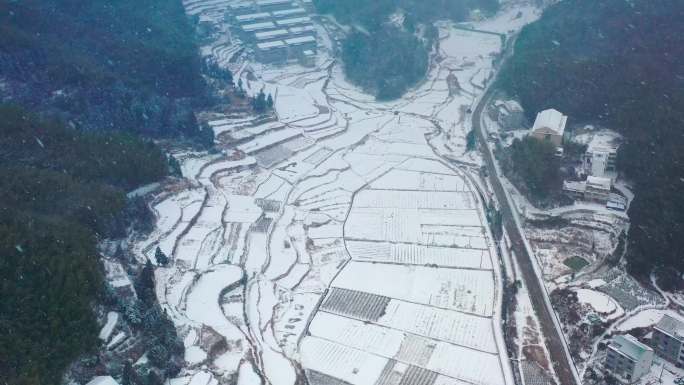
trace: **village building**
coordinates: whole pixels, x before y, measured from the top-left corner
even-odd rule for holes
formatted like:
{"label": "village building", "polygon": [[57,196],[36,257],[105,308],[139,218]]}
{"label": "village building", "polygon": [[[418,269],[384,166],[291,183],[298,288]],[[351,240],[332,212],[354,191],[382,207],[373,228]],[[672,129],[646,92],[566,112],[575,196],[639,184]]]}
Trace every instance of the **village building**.
{"label": "village building", "polygon": [[230,4],[226,19],[232,22],[235,32],[246,42],[253,44],[252,48],[249,52],[253,52],[256,60],[264,63],[279,64],[294,60],[305,66],[314,66],[317,49],[316,30],[309,14],[308,2],[288,0],[252,0]]}
{"label": "village building", "polygon": [[315,28],[313,25],[309,24],[308,25],[304,25],[296,26],[288,28],[289,34],[290,32],[290,37],[295,37],[300,36],[304,34],[315,34]]}
{"label": "village building", "polygon": [[302,66],[309,67],[314,67],[316,64],[316,55],[314,51],[310,50],[304,50],[300,58],[300,63]]}
{"label": "village building", "polygon": [[531,135],[538,140],[552,143],[557,147],[562,147],[567,121],[567,116],[554,109],[548,109],[538,113],[535,120],[532,130]]}
{"label": "village building", "polygon": [[612,181],[608,178],[589,176],[586,181],[586,187],[584,199],[590,201],[605,203],[609,200],[612,186]]}
{"label": "village building", "polygon": [[616,335],[608,345],[604,368],[610,373],[618,379],[627,383],[636,383],[641,377],[649,372],[653,361],[654,353],[653,349],[637,340],[633,335]]}
{"label": "village building", "polygon": [[276,63],[285,62],[287,59],[287,45],[283,41],[279,40],[275,40],[256,44],[255,56],[258,61],[266,63]]}
{"label": "village building", "polygon": [[621,195],[612,192],[612,179],[603,177],[588,176],[585,181],[564,181],[563,186],[563,192],[573,199],[598,203],[606,205],[607,208],[624,212],[627,208],[627,199]]}
{"label": "village building", "polygon": [[592,146],[590,145],[584,155],[582,160],[583,164],[583,168],[587,175],[591,175],[601,177],[607,177],[615,180],[617,173],[617,155],[618,147],[598,146]]}
{"label": "village building", "polygon": [[516,100],[509,100],[505,101],[499,100],[494,103],[495,110],[494,111],[494,115],[501,128],[506,131],[520,129],[526,126],[526,120],[522,106]]}
{"label": "village building", "polygon": [[234,17],[235,22],[242,25],[244,24],[248,24],[257,22],[270,19],[272,15],[269,13],[262,12],[260,13],[252,13],[240,15]]}
{"label": "village building", "polygon": [[277,29],[276,28],[275,24],[271,21],[265,21],[263,22],[262,22],[247,24],[241,26],[242,31],[247,34],[251,33],[255,33],[260,31],[264,31],[273,29]]}
{"label": "village building", "polygon": [[281,39],[290,35],[289,31],[282,29],[278,29],[276,30],[264,31],[255,33],[255,37],[258,42],[263,42],[277,39]]}
{"label": "village building", "polygon": [[292,9],[288,9],[272,12],[272,16],[277,19],[284,18],[299,17],[307,14],[306,10],[302,8],[290,8]]}
{"label": "village building", "polygon": [[684,323],[668,315],[664,315],[658,323],[654,327],[651,343],[657,355],[677,365],[684,365],[684,353],[682,349],[684,342]]}
{"label": "village building", "polygon": [[276,20],[275,23],[280,27],[291,27],[299,25],[310,25],[312,21],[310,17],[308,16],[304,16],[300,17],[291,18]]}

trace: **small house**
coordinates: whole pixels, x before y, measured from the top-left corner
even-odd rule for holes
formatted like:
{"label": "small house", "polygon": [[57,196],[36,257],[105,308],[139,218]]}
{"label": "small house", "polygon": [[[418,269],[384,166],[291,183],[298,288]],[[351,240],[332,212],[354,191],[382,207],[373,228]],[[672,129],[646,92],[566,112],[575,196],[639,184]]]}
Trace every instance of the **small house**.
{"label": "small house", "polygon": [[627,383],[635,383],[644,375],[649,372],[653,361],[654,353],[653,349],[637,340],[633,335],[616,335],[608,345],[606,358],[604,364],[604,368],[610,373],[620,380]]}
{"label": "small house", "polygon": [[557,147],[561,147],[563,143],[563,139],[567,122],[567,116],[554,109],[548,109],[538,113],[533,126],[531,135],[535,138],[541,141],[546,141],[552,143]]}

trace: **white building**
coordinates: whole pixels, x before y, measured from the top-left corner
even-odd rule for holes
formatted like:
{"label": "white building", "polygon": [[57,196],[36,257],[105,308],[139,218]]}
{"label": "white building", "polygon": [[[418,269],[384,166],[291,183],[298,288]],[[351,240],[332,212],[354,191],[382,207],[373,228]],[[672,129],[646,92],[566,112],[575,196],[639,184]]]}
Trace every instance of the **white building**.
{"label": "white building", "polygon": [[547,141],[552,143],[557,147],[562,146],[567,120],[567,116],[554,109],[548,109],[538,113],[533,126],[531,135],[537,139],[543,141]]}
{"label": "white building", "polygon": [[658,323],[654,327],[652,339],[652,345],[658,355],[678,365],[684,365],[684,324],[683,322],[668,315],[664,315]]}
{"label": "white building", "polygon": [[590,201],[594,201],[602,203],[605,203],[609,200],[612,186],[612,180],[609,178],[590,176],[588,176],[586,182],[585,199]]}
{"label": "white building", "polygon": [[514,100],[508,100],[504,101],[500,100],[494,103],[496,110],[496,119],[503,130],[511,130],[520,129],[526,126],[525,121],[524,110],[518,102]]}
{"label": "white building", "polygon": [[597,146],[589,146],[583,158],[583,164],[585,172],[589,175],[600,177],[608,177],[614,180],[616,175],[617,147]]}
{"label": "white building", "polygon": [[604,364],[604,368],[618,379],[627,383],[635,383],[645,374],[649,372],[653,361],[654,353],[653,349],[640,342],[630,334],[624,336],[620,335],[614,337],[608,346],[606,358]]}

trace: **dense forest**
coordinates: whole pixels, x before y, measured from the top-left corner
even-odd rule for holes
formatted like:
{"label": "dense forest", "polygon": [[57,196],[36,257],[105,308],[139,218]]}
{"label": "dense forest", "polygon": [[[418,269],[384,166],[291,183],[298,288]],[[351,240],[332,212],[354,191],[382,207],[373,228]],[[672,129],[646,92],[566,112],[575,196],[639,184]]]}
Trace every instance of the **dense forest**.
{"label": "dense forest", "polygon": [[98,328],[93,308],[103,293],[103,279],[95,242],[102,237],[121,236],[129,224],[125,219],[129,208],[125,192],[132,187],[157,180],[166,174],[168,168],[166,158],[157,147],[124,133],[81,133],[56,122],[43,121],[20,108],[2,105],[0,111],[0,173],[3,181],[0,188],[0,290],[3,294],[0,305],[0,382],[11,384],[35,384],[58,383],[65,367],[81,354],[95,348]]}
{"label": "dense forest", "polygon": [[[78,359],[93,367],[82,372],[85,376],[100,368],[97,312],[107,308],[122,312],[126,324],[138,337],[154,369],[145,381],[128,381],[137,384],[159,384],[164,377],[176,373],[183,354],[174,328],[151,294],[154,285],[151,266],[129,266],[129,273],[136,282],[134,301],[117,298],[104,281],[97,245],[100,240],[124,237],[130,228],[145,230],[151,216],[142,200],[127,197],[126,192],[164,177],[169,171],[169,162],[159,147],[146,138],[155,137],[186,137],[205,146],[214,138],[196,122],[193,108],[210,101],[202,71],[206,71],[194,41],[194,26],[186,17],[180,0],[106,1],[36,0],[22,1],[0,0],[0,177],[0,293],[0,384],[59,384],[68,366]],[[129,362],[123,369],[123,378],[135,377]],[[119,376],[123,368],[105,368],[108,373]]]}
{"label": "dense forest", "polygon": [[619,151],[619,169],[634,183],[636,198],[629,211],[632,224],[629,231],[628,266],[633,273],[647,274],[654,266],[664,272],[661,276],[675,277],[674,271],[684,272],[684,205],[680,195],[684,185],[684,50],[681,38],[684,34],[684,2],[677,0],[648,1],[602,0],[594,1],[566,0],[548,8],[541,19],[523,30],[515,46],[515,55],[507,64],[500,76],[500,84],[509,93],[518,97],[531,119],[536,111],[551,107],[561,110],[576,122],[599,122],[624,134],[625,142]]}
{"label": "dense forest", "polygon": [[84,1],[62,0],[42,0],[20,1],[0,0],[0,99],[11,100],[36,111],[58,114],[71,124],[85,130],[116,130],[142,133],[156,136],[181,134],[192,137],[198,133],[198,127],[191,109],[193,103],[199,103],[205,96],[205,87],[200,73],[201,63],[194,40],[193,27],[186,17],[180,1],[145,0],[100,0]]}
{"label": "dense forest", "polygon": [[537,140],[528,136],[522,139],[515,138],[510,148],[501,155],[505,157],[501,160],[502,167],[507,177],[534,202],[543,202],[560,191],[562,186],[562,178],[559,172],[560,160],[556,155],[556,147],[550,143]]}
{"label": "dense forest", "polygon": [[437,36],[436,31],[432,24],[436,20],[448,20],[461,21],[466,20],[471,10],[479,9],[488,14],[496,12],[499,4],[497,0],[459,0],[455,1],[441,0],[379,0],[375,1],[355,0],[314,0],[318,12],[332,15],[341,23],[351,25],[354,29],[343,43],[342,56],[345,72],[349,80],[372,93],[379,99],[396,99],[425,77],[429,63],[429,52]]}

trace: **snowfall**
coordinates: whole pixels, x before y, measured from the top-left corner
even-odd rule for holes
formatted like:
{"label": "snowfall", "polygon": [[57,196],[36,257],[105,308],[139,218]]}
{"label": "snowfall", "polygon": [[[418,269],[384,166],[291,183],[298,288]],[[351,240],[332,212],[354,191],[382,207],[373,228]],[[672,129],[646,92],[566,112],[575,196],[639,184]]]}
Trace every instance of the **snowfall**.
{"label": "snowfall", "polygon": [[[316,24],[319,46],[316,67],[260,65],[243,56],[242,43],[231,36],[221,14],[231,0],[186,0],[186,11],[225,32],[202,51],[241,78],[248,95],[263,89],[274,96],[276,118],[266,122],[248,114],[218,114],[209,123],[216,131],[218,154],[176,150],[172,155],[180,161],[184,179],[167,182],[153,193],[152,207],[157,219],[154,232],[134,246],[139,260],[152,259],[157,246],[172,259],[170,265],[156,268],[157,295],[184,341],[186,366],[172,385],[222,384],[237,379],[238,384],[294,385],[304,375],[311,384],[401,384],[494,385],[514,384],[501,326],[502,279],[497,251],[484,214],[487,194],[477,173],[482,162],[477,152],[466,152],[466,136],[471,127],[466,111],[474,106],[493,73],[493,63],[502,50],[502,34],[514,32],[539,15],[535,7],[506,7],[496,18],[470,24],[472,31],[446,23],[439,24],[440,41],[426,80],[397,101],[379,102],[345,80],[340,64],[332,58],[333,44],[328,25]],[[449,75],[457,77],[459,89],[450,89],[446,82]],[[237,147],[230,147],[230,140],[239,140]]]}

